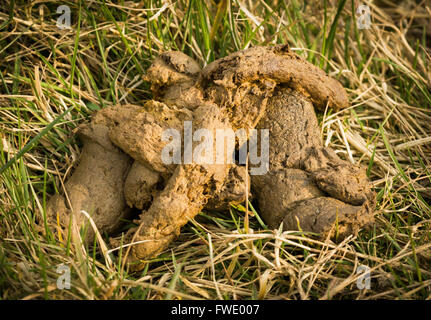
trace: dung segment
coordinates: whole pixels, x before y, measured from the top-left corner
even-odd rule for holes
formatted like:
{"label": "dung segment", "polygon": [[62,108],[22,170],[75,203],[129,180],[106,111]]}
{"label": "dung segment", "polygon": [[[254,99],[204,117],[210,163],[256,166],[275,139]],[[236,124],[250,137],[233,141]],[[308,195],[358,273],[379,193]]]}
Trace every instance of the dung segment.
{"label": "dung segment", "polygon": [[[81,225],[85,223],[78,211],[85,210],[92,215],[100,232],[113,232],[132,207],[141,210],[136,228],[129,229],[125,237],[125,243],[135,241],[128,258],[130,262],[142,261],[158,254],[180,233],[181,227],[205,208],[219,210],[228,208],[230,203],[243,203],[250,190],[266,223],[273,229],[283,225],[284,229],[310,231],[338,239],[354,233],[373,221],[374,195],[364,169],[342,160],[330,149],[323,146],[314,107],[321,110],[328,106],[336,110],[349,106],[347,94],[339,82],[327,76],[322,70],[302,59],[283,44],[272,47],[255,47],[234,53],[211,63],[202,70],[194,60],[180,52],[166,52],[155,59],[144,78],[152,84],[153,100],[143,101],[142,106],[128,105],[111,106],[97,112],[90,123],[80,126],[80,132],[84,145],[79,165],[66,184],[67,197],[55,194],[48,204],[48,216],[53,222],[59,213],[63,227],[71,216]],[[269,171],[261,175],[249,175],[244,166],[228,163],[164,163],[161,153],[169,142],[162,139],[163,132],[170,129],[184,134],[186,121],[196,129],[204,128],[214,136],[217,130],[269,129]],[[181,144],[182,162],[187,142]],[[87,240],[91,240],[94,235],[90,232]],[[237,139],[236,148],[241,144]],[[139,262],[134,268],[140,268]]]}

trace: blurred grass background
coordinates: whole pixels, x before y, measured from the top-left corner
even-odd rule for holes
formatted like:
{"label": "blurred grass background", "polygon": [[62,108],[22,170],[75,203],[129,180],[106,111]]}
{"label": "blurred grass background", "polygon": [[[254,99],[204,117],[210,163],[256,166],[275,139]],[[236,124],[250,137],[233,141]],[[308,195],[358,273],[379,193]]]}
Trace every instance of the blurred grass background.
{"label": "blurred grass background", "polygon": [[[431,277],[430,207],[431,191],[431,1],[379,1],[329,0],[291,1],[247,0],[45,1],[3,0],[0,7],[0,299],[368,299],[430,299]],[[96,110],[115,104],[140,103],[151,97],[149,85],[141,78],[154,57],[167,50],[180,50],[193,57],[203,66],[232,52],[256,45],[269,45],[286,42],[300,55],[343,83],[348,92],[353,107],[336,113],[319,114],[323,141],[346,160],[366,166],[378,197],[375,227],[338,244],[295,233],[265,229],[253,207],[249,233],[244,233],[244,206],[232,207],[229,212],[203,213],[184,228],[180,237],[159,257],[148,262],[143,272],[132,274],[122,268],[118,251],[111,255],[115,265],[107,264],[97,242],[85,248],[59,239],[53,228],[45,223],[45,205],[50,196],[59,191],[79,159],[81,142],[75,138],[75,128]],[[71,267],[72,284],[69,290],[57,289],[57,267],[60,263]],[[363,291],[357,288],[358,265],[369,266],[371,274],[371,288]],[[60,4],[71,8],[71,29],[60,30],[56,24]],[[371,29],[357,29],[359,5],[369,5],[371,15]]]}

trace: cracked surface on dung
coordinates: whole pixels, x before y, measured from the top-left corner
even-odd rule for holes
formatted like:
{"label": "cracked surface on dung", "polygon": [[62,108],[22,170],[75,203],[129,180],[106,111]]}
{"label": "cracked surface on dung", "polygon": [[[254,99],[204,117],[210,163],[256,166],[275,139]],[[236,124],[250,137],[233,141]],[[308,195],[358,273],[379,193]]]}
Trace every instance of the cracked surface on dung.
{"label": "cracked surface on dung", "polygon": [[327,225],[333,225],[336,218],[336,230],[332,230],[332,233],[336,233],[336,236],[343,238],[348,235],[355,233],[363,224],[368,222],[369,217],[367,205],[361,206],[354,206],[333,198],[327,197],[318,197],[296,202],[288,208],[289,214],[285,216],[283,223],[284,229],[293,230],[306,226],[306,230],[311,232],[322,233],[330,232]]}
{"label": "cracked surface on dung", "polygon": [[276,170],[288,167],[288,159],[292,156],[299,154],[306,148],[321,145],[320,131],[318,126],[318,122],[315,114],[313,106],[307,98],[302,94],[289,88],[283,87],[279,87],[268,102],[265,114],[257,126],[257,129],[264,129],[268,128],[270,131],[270,145],[269,162],[271,170]]}
{"label": "cracked surface on dung", "polygon": [[[57,213],[61,224],[67,231],[71,213],[79,226],[88,222],[80,211],[83,210],[90,214],[100,230],[110,233],[118,227],[121,219],[127,216],[129,209],[125,202],[122,184],[127,175],[133,159],[112,144],[109,138],[107,120],[103,116],[98,114],[94,118],[92,122],[81,126],[79,131],[80,137],[84,144],[79,165],[75,170],[73,174],[66,182],[65,187],[68,198],[56,193],[47,204],[47,218],[56,225]],[[93,230],[89,226],[86,240],[91,240],[94,235]]]}
{"label": "cracked surface on dung", "polygon": [[134,207],[138,209],[147,209],[150,205],[154,197],[156,197],[159,192],[158,187],[157,189],[158,182],[162,180],[162,179],[159,173],[149,168],[143,164],[138,161],[135,161],[132,166],[124,182],[124,193],[127,204],[130,207]]}
{"label": "cracked surface on dung", "polygon": [[283,220],[285,229],[311,231],[320,233],[329,231],[338,218],[343,217],[344,228],[342,232],[338,231],[338,236],[342,237],[357,232],[358,228],[373,221],[374,195],[372,191],[364,169],[342,160],[330,149],[324,147],[321,141],[318,123],[311,102],[301,93],[290,88],[280,87],[268,101],[265,114],[256,128],[270,128],[270,172],[265,175],[252,177],[252,184],[253,190],[257,197],[261,214],[271,228],[277,228]]}
{"label": "cracked surface on dung", "polygon": [[[327,103],[336,110],[348,107],[349,104],[347,95],[341,84],[337,81],[327,76],[324,71],[304,60],[292,51],[285,44],[272,47],[262,47],[258,46],[245,50],[236,52],[224,58],[219,59],[205,67],[201,74],[204,85],[210,88],[212,84],[222,85],[228,91],[237,88],[255,83],[260,83],[268,88],[272,86],[271,82],[280,85],[285,85],[309,97],[314,106],[320,109],[324,110]],[[211,96],[211,92],[206,94]]]}
{"label": "cracked surface on dung", "polygon": [[[71,214],[78,219],[78,226],[84,223],[77,212],[84,209],[91,214],[101,232],[114,230],[131,207],[143,210],[136,222],[140,225],[127,231],[124,242],[141,241],[131,247],[129,261],[137,261],[157,255],[179,234],[181,227],[203,209],[227,209],[230,203],[239,203],[245,200],[250,187],[245,181],[251,181],[252,192],[258,203],[259,211],[268,225],[276,229],[281,223],[285,229],[309,231],[341,237],[356,233],[360,228],[373,221],[374,196],[364,169],[342,160],[330,149],[323,147],[314,108],[324,109],[327,105],[336,110],[349,106],[346,92],[339,82],[327,76],[323,71],[300,58],[286,46],[279,45],[272,47],[255,47],[235,53],[211,63],[201,70],[196,62],[182,53],[172,52],[165,53],[156,58],[144,78],[150,81],[154,99],[145,101],[142,106],[126,105],[109,107],[97,112],[90,123],[79,127],[84,145],[79,165],[65,185],[73,210],[69,206],[64,196],[55,195],[48,204],[49,217],[54,220],[57,212],[62,216],[62,225]],[[162,141],[162,131],[173,129],[183,132],[184,121],[192,121],[194,130],[204,128],[214,133],[218,129],[270,129],[269,172],[263,175],[248,176],[245,168],[234,164],[165,164],[161,157],[163,148],[170,142]],[[337,234],[333,233],[333,225],[337,225]]]}
{"label": "cracked surface on dung", "polygon": [[286,215],[289,207],[292,203],[303,200],[319,197],[324,195],[314,182],[312,176],[301,169],[285,168],[277,170],[271,169],[268,174],[259,176],[253,176],[252,179],[253,192],[257,195],[260,213],[270,228],[278,228]]}

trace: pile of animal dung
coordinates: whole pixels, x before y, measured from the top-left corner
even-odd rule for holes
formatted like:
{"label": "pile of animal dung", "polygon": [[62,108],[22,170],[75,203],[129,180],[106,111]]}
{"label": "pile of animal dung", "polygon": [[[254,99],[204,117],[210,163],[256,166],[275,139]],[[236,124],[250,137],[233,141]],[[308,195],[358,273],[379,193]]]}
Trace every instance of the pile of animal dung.
{"label": "pile of animal dung", "polygon": [[[340,239],[352,234],[373,221],[375,198],[364,169],[340,159],[332,149],[323,146],[314,107],[321,111],[328,107],[336,111],[349,106],[347,94],[340,83],[294,53],[285,44],[271,47],[254,47],[214,61],[202,69],[194,60],[180,52],[166,52],[156,58],[144,77],[150,82],[154,100],[145,101],[142,105],[120,105],[104,108],[93,115],[91,122],[79,126],[79,135],[84,144],[79,164],[65,184],[65,195],[57,194],[49,200],[47,212],[52,221],[59,219],[66,233],[71,219],[80,227],[88,223],[88,218],[80,212],[85,210],[92,218],[100,232],[114,233],[133,208],[141,210],[137,227],[128,230],[123,243],[139,242],[132,246],[128,258],[130,262],[155,257],[180,233],[180,228],[204,209],[224,210],[231,204],[244,202],[249,191],[257,203],[259,212],[269,227],[278,228],[282,223],[285,230],[309,231]],[[192,124],[193,128],[204,128],[215,136],[218,130],[243,130],[249,132],[267,129],[269,133],[269,166],[264,174],[249,174],[252,167],[234,163],[220,163],[196,161],[166,162],[162,156],[164,149],[171,141],[162,138],[166,132],[185,132],[185,123]],[[86,240],[91,240],[95,234],[89,227]],[[192,147],[184,142],[181,150]],[[235,149],[240,148],[240,143],[236,141]]]}

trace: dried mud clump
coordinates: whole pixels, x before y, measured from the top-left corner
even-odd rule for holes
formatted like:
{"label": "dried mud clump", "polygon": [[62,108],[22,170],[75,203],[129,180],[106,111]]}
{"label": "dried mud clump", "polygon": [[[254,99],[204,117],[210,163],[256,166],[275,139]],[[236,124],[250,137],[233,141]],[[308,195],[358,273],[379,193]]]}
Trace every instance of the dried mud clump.
{"label": "dried mud clump", "polygon": [[[157,255],[179,234],[181,227],[203,209],[225,209],[232,203],[242,203],[250,190],[257,201],[261,215],[270,227],[277,228],[282,224],[284,229],[310,231],[340,239],[373,222],[374,195],[363,168],[342,160],[330,149],[323,146],[314,107],[321,110],[328,106],[338,110],[349,105],[347,94],[339,82],[327,76],[323,71],[300,58],[285,45],[270,47],[256,47],[235,53],[211,63],[202,70],[194,60],[180,52],[167,52],[156,58],[145,77],[151,84],[154,99],[144,102],[143,106],[125,105],[109,107],[97,112],[88,124],[81,125],[79,132],[84,144],[79,165],[65,185],[66,195],[56,195],[48,202],[48,216],[53,222],[59,217],[66,232],[71,216],[79,227],[87,222],[80,210],[88,212],[101,232],[114,232],[132,208],[142,210],[137,222],[139,226],[127,232],[125,242],[138,242],[130,248],[129,261],[138,261]],[[162,159],[162,152],[167,143],[161,136],[165,130],[174,129],[184,133],[184,121],[190,121],[194,128],[204,128],[214,133],[220,129],[269,129],[269,171],[262,175],[249,175],[245,167],[234,164],[207,164],[195,163],[166,164]],[[95,236],[89,227],[87,240]]]}

